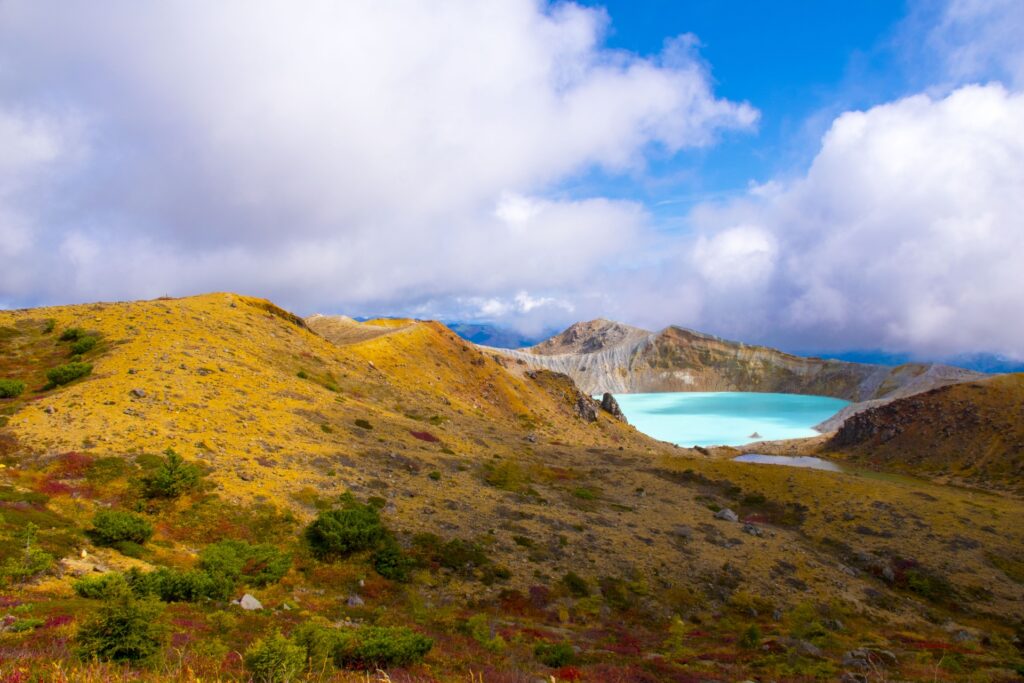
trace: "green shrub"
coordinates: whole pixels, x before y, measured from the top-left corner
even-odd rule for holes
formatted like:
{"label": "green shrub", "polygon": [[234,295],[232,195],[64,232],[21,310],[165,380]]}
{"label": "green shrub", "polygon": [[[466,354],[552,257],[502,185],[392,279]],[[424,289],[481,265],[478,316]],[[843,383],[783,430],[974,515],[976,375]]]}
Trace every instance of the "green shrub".
{"label": "green shrub", "polygon": [[399,582],[409,581],[411,569],[415,566],[415,561],[407,556],[393,539],[388,537],[378,550],[374,554],[372,560],[374,568],[382,577]]}
{"label": "green shrub", "polygon": [[428,473],[428,476],[431,480],[438,481],[441,479],[441,473],[435,470]]}
{"label": "green shrub", "polygon": [[113,546],[121,542],[128,541],[139,544],[143,544],[153,535],[153,527],[145,518],[130,512],[114,510],[99,510],[93,518],[93,528],[86,532],[98,545]]}
{"label": "green shrub", "polygon": [[563,576],[561,581],[572,596],[580,598],[589,597],[590,591],[587,581],[574,572],[570,571]]}
{"label": "green shrub", "polygon": [[571,645],[567,643],[538,643],[534,650],[535,657],[542,663],[550,667],[557,668],[565,666],[571,663],[574,658],[574,651]]}
{"label": "green shrub", "polygon": [[268,638],[255,640],[246,650],[244,656],[245,667],[252,676],[253,683],[287,683],[294,680],[304,667],[306,660],[306,649],[277,633]]}
{"label": "green shrub", "polygon": [[141,479],[143,494],[148,498],[162,498],[171,499],[176,498],[184,493],[197,487],[202,476],[202,472],[198,466],[185,462],[183,458],[172,449],[168,448],[164,453],[164,458],[154,471]]}
{"label": "green shrub", "polygon": [[385,627],[365,626],[357,629],[349,629],[338,632],[334,653],[335,664],[340,667],[362,669],[372,669],[411,665],[419,661],[429,652],[433,645],[433,640],[405,627]]}
{"label": "green shrub", "polygon": [[8,630],[13,633],[20,633],[30,631],[42,626],[46,623],[44,619],[28,617],[17,620],[8,626]]}
{"label": "green shrub", "polygon": [[310,671],[327,673],[333,668],[334,652],[336,646],[338,629],[311,621],[302,624],[295,629],[292,635],[294,642],[304,648],[306,657],[306,669]]}
{"label": "green shrub", "polygon": [[18,396],[23,393],[25,386],[24,382],[10,379],[0,379],[0,398],[13,398]]}
{"label": "green shrub", "polygon": [[54,562],[54,557],[40,548],[36,542],[36,535],[37,527],[30,521],[17,539],[22,550],[6,560],[0,568],[0,577],[12,583],[19,583],[27,581],[36,577],[48,570]]}
{"label": "green shrub", "polygon": [[354,422],[355,426],[367,430],[372,430],[373,428],[372,424],[368,421],[364,419],[356,419]]}
{"label": "green shrub", "polygon": [[107,599],[128,592],[129,586],[124,575],[118,572],[107,572],[95,577],[84,577],[75,581],[71,586],[76,594],[87,599]]}
{"label": "green shrub", "polygon": [[757,649],[761,641],[761,634],[759,629],[756,624],[751,624],[748,628],[743,631],[740,635],[738,643],[741,648],[752,650]]}
{"label": "green shrub", "polygon": [[87,363],[77,362],[73,362],[56,367],[49,370],[46,375],[51,384],[55,386],[59,386],[70,383],[76,379],[90,374],[92,370],[92,365]]}
{"label": "green shrub", "polygon": [[134,593],[139,596],[155,596],[164,602],[196,602],[206,599],[224,600],[229,598],[235,585],[221,577],[217,577],[200,570],[181,570],[162,567],[153,571],[144,573],[134,568],[128,572],[127,579]]}
{"label": "green shrub", "polygon": [[244,541],[234,540],[226,540],[207,546],[201,551],[198,567],[214,577],[219,577],[231,583],[232,587],[243,581],[250,586],[262,586],[279,581],[287,572],[291,564],[291,557],[269,544],[252,545]]}
{"label": "green shrub", "polygon": [[580,487],[573,490],[573,496],[582,500],[588,500],[586,501],[596,500],[598,496],[593,490],[584,487]]}
{"label": "green shrub", "polygon": [[606,577],[602,577],[598,582],[601,594],[607,604],[618,609],[623,610],[630,606],[630,600],[626,590],[625,582],[618,578]]}
{"label": "green shrub", "polygon": [[488,651],[498,653],[504,650],[507,644],[503,637],[499,634],[494,633],[494,629],[490,620],[486,614],[477,614],[466,621],[463,630]]}
{"label": "green shrub", "polygon": [[415,554],[425,563],[436,565],[452,570],[466,576],[474,574],[474,569],[489,567],[491,562],[484,548],[478,543],[457,538],[445,541],[435,534],[429,533],[421,533],[415,535],[412,540]]}
{"label": "green shrub", "polygon": [[77,636],[78,645],[77,652],[81,658],[129,662],[144,662],[153,658],[162,647],[166,632],[160,621],[164,606],[152,598],[137,599],[127,591],[109,599],[95,615],[84,622],[79,628]]}
{"label": "green shrub", "polygon": [[477,543],[460,539],[452,539],[444,544],[437,559],[441,566],[455,571],[466,572],[470,571],[474,568],[488,565],[491,561],[483,547]]}
{"label": "green shrub", "polygon": [[301,379],[308,379],[309,375],[303,370],[299,370],[301,371],[298,371],[296,376]]}
{"label": "green shrub", "polygon": [[60,341],[76,341],[85,336],[86,332],[80,328],[72,327],[73,328],[68,328],[63,331],[59,338]]}
{"label": "green shrub", "polygon": [[70,347],[70,351],[69,355],[81,355],[86,353],[94,348],[98,342],[98,338],[94,336],[84,336],[73,343]]}
{"label": "green shrub", "polygon": [[44,335],[49,334],[53,332],[55,328],[56,322],[54,319],[47,319],[44,324],[42,332]]}
{"label": "green shrub", "polygon": [[345,508],[321,512],[317,517],[305,530],[305,536],[315,555],[321,559],[331,559],[376,546],[385,537],[385,529],[381,523],[378,511],[373,506],[356,504]]}

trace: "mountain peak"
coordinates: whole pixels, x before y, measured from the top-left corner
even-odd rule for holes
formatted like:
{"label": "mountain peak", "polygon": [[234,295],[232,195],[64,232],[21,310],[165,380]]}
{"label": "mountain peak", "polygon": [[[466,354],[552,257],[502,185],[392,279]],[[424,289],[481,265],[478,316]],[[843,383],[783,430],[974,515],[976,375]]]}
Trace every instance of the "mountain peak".
{"label": "mountain peak", "polygon": [[562,332],[532,347],[531,352],[542,355],[552,355],[568,353],[592,353],[651,335],[650,331],[602,318],[592,320],[575,323]]}

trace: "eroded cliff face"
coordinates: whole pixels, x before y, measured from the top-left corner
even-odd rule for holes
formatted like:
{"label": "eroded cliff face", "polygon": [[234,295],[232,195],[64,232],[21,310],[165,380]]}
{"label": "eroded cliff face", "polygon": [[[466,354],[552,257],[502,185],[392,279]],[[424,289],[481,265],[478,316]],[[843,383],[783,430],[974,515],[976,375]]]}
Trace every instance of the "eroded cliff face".
{"label": "eroded cliff face", "polygon": [[[735,342],[673,326],[658,332],[650,332],[604,320],[575,324],[562,333],[534,347],[520,350],[490,349],[525,367],[549,369],[567,374],[586,392],[591,394],[696,391],[741,391],[809,394],[837,397],[854,402],[883,401],[954,383],[979,379],[985,375],[947,366],[913,363],[893,367],[796,356],[766,347]],[[846,414],[853,414],[857,409],[851,405]]]}

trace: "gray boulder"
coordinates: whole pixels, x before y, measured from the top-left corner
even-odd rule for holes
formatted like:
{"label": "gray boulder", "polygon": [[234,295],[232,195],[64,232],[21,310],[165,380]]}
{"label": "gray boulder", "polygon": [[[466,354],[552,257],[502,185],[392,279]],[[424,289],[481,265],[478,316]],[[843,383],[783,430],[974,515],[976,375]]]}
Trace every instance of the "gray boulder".
{"label": "gray boulder", "polygon": [[714,517],[717,519],[726,521],[731,522],[739,522],[739,517],[735,512],[728,508],[725,508],[715,513]]}

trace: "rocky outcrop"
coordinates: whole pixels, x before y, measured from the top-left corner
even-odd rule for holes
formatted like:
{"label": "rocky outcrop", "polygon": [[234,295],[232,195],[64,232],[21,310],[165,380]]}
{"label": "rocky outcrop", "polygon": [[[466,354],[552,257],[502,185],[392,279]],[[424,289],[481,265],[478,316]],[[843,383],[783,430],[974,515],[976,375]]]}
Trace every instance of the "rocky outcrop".
{"label": "rocky outcrop", "polygon": [[627,421],[617,401],[611,393],[605,392],[602,397],[601,404],[601,409],[610,414],[614,417],[624,422]]}
{"label": "rocky outcrop", "polygon": [[994,376],[982,381],[952,385],[910,396],[895,399],[883,405],[875,406],[849,417],[823,447],[823,451],[845,456],[849,460],[870,466],[925,475],[950,477],[970,483],[1024,491],[1024,374]]}
{"label": "rocky outcrop", "polygon": [[[574,325],[558,335],[533,347],[518,350],[488,349],[493,353],[530,368],[543,368],[569,375],[583,391],[589,394],[691,391],[743,391],[809,394],[837,397],[857,403],[886,400],[960,382],[982,379],[985,375],[953,367],[924,363],[910,363],[895,367],[798,356],[770,348],[731,341],[674,326],[655,333],[605,320],[597,320]],[[833,431],[847,417],[864,407],[851,405],[844,414],[818,427],[823,431]]]}
{"label": "rocky outcrop", "polygon": [[582,393],[578,393],[574,406],[574,412],[577,417],[587,422],[594,422],[598,419],[594,400]]}

